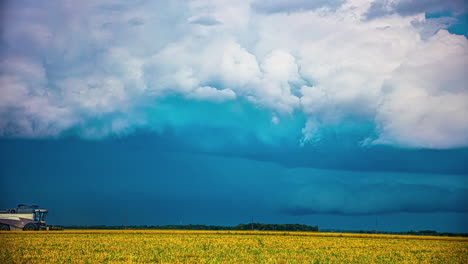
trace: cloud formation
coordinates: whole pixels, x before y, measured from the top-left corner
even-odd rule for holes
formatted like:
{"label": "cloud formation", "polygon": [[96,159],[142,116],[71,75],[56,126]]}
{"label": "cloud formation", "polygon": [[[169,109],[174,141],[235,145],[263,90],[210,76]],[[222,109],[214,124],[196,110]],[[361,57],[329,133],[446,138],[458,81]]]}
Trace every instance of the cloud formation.
{"label": "cloud formation", "polygon": [[[331,218],[325,217],[322,224],[316,222],[320,215],[348,216],[405,213],[461,213],[466,216],[451,216],[456,219],[466,218],[468,197],[467,193],[468,179],[465,174],[415,173],[340,170],[336,169],[320,169],[300,167],[288,168],[274,163],[241,158],[201,154],[164,147],[171,138],[156,138],[152,135],[140,137],[135,136],[125,140],[118,139],[98,141],[66,140],[0,140],[0,157],[3,162],[1,169],[4,184],[0,185],[0,190],[5,198],[0,200],[4,204],[26,201],[34,201],[41,204],[53,204],[61,209],[52,210],[58,212],[73,205],[89,208],[128,208],[129,212],[137,210],[147,210],[148,221],[161,221],[162,215],[177,223],[183,216],[184,222],[199,217],[201,222],[213,221],[213,216],[222,217],[225,224],[242,222],[251,216],[261,220],[275,222],[287,221],[297,222],[303,216],[310,216],[309,221],[324,226]],[[38,173],[44,182],[50,183],[39,189],[35,183]],[[25,183],[15,188],[8,188],[20,179]],[[76,215],[59,213],[72,222]],[[423,159],[427,163],[444,162],[439,159]],[[90,213],[89,217],[102,221],[101,216]],[[435,225],[434,219],[424,221],[427,226]],[[348,223],[341,223],[333,228],[342,228]],[[105,207],[95,204],[101,202]],[[373,228],[373,216],[370,223]],[[140,216],[136,221],[143,221]]]}
{"label": "cloud formation", "polygon": [[466,189],[459,189],[451,190],[428,185],[411,185],[401,184],[397,185],[387,184],[368,184],[355,186],[340,184],[319,184],[319,186],[303,188],[297,193],[293,195],[289,205],[284,210],[285,213],[295,215],[303,215],[323,213],[336,214],[348,214],[352,215],[384,213],[411,212],[467,212],[467,208],[463,206],[467,202]]}
{"label": "cloud formation", "polygon": [[391,173],[375,172],[359,172],[299,168],[283,171],[289,182],[284,184],[282,212],[289,215],[333,214],[348,215],[389,214],[393,213],[410,212],[428,213],[435,212],[467,212],[466,202],[468,202],[466,194],[466,180],[464,176],[428,174]]}
{"label": "cloud formation", "polygon": [[[70,129],[89,137],[130,132],[134,127],[149,126],[148,113],[160,99],[178,95],[185,99],[218,103],[241,100],[272,112],[270,119],[277,127],[282,125],[281,120],[299,111],[308,116],[298,143],[306,144],[320,140],[320,131],[350,118],[375,124],[377,136],[369,135],[368,144],[387,144],[413,148],[455,148],[468,146],[468,94],[466,70],[468,58],[468,43],[466,37],[447,33],[447,20],[427,20],[423,13],[440,8],[423,9],[413,1],[389,1],[380,5],[359,0],[335,1],[330,5],[320,1],[310,4],[303,1],[245,1],[235,4],[228,1],[174,1],[170,3],[111,1],[102,2],[84,1],[77,3],[54,1],[33,4],[28,1],[10,1],[5,4],[2,33],[3,50],[0,56],[0,132],[2,136],[39,137],[57,136]],[[449,8],[463,6],[459,1],[452,1]]]}
{"label": "cloud formation", "polygon": [[334,9],[338,7],[346,1],[342,0],[318,0],[314,1],[300,0],[267,0],[263,1],[259,0],[252,1],[251,7],[257,12],[270,13],[293,12],[298,12],[310,10],[314,10],[320,8],[325,8]]}
{"label": "cloud formation", "polygon": [[366,13],[366,18],[374,18],[392,14],[397,14],[405,16],[428,12],[428,13],[445,12],[450,12],[456,14],[460,14],[468,12],[468,5],[466,1],[462,0],[449,0],[445,1],[433,0],[382,0],[380,1],[373,1],[369,9]]}

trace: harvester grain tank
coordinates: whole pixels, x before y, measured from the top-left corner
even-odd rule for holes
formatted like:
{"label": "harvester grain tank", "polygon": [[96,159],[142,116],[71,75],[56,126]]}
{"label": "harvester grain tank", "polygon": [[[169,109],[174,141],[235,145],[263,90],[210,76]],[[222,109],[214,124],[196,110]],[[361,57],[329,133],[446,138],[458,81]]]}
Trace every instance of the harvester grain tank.
{"label": "harvester grain tank", "polygon": [[0,230],[23,230],[27,231],[38,230],[44,230],[55,229],[55,226],[50,226],[46,225],[46,219],[48,211],[49,210],[41,209],[36,205],[27,205],[21,204],[16,208],[8,209],[4,210],[0,210]]}

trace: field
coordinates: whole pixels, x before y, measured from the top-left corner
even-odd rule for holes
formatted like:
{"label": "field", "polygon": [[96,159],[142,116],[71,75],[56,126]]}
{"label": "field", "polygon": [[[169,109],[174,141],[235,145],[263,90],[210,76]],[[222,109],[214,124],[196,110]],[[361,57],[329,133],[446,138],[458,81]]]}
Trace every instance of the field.
{"label": "field", "polygon": [[67,230],[61,231],[0,232],[0,263],[468,263],[468,238],[463,238],[354,234],[310,233],[300,232],[232,231],[181,231],[159,230]]}

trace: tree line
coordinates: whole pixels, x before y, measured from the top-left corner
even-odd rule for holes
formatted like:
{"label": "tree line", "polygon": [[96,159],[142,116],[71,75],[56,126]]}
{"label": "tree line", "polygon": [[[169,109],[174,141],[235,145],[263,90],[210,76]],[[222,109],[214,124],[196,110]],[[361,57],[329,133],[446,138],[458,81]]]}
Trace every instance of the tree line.
{"label": "tree line", "polygon": [[193,224],[185,225],[135,225],[117,226],[97,225],[85,226],[77,225],[65,226],[65,229],[112,229],[116,230],[131,229],[146,229],[179,230],[230,230],[234,231],[239,230],[251,230],[274,231],[297,231],[314,232],[318,232],[319,230],[318,226],[312,226],[301,224],[276,224],[254,223],[250,223],[246,224],[241,224],[234,226],[227,226],[205,225],[191,225]]}

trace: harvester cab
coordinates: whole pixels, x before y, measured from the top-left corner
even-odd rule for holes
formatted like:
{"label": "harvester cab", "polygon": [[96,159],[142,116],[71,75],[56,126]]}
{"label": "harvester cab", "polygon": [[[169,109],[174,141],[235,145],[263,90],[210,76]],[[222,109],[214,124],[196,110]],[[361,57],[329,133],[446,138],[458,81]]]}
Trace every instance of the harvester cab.
{"label": "harvester cab", "polygon": [[48,212],[47,210],[43,209],[36,209],[34,212],[34,221],[40,224],[44,224],[46,223],[46,219]]}

